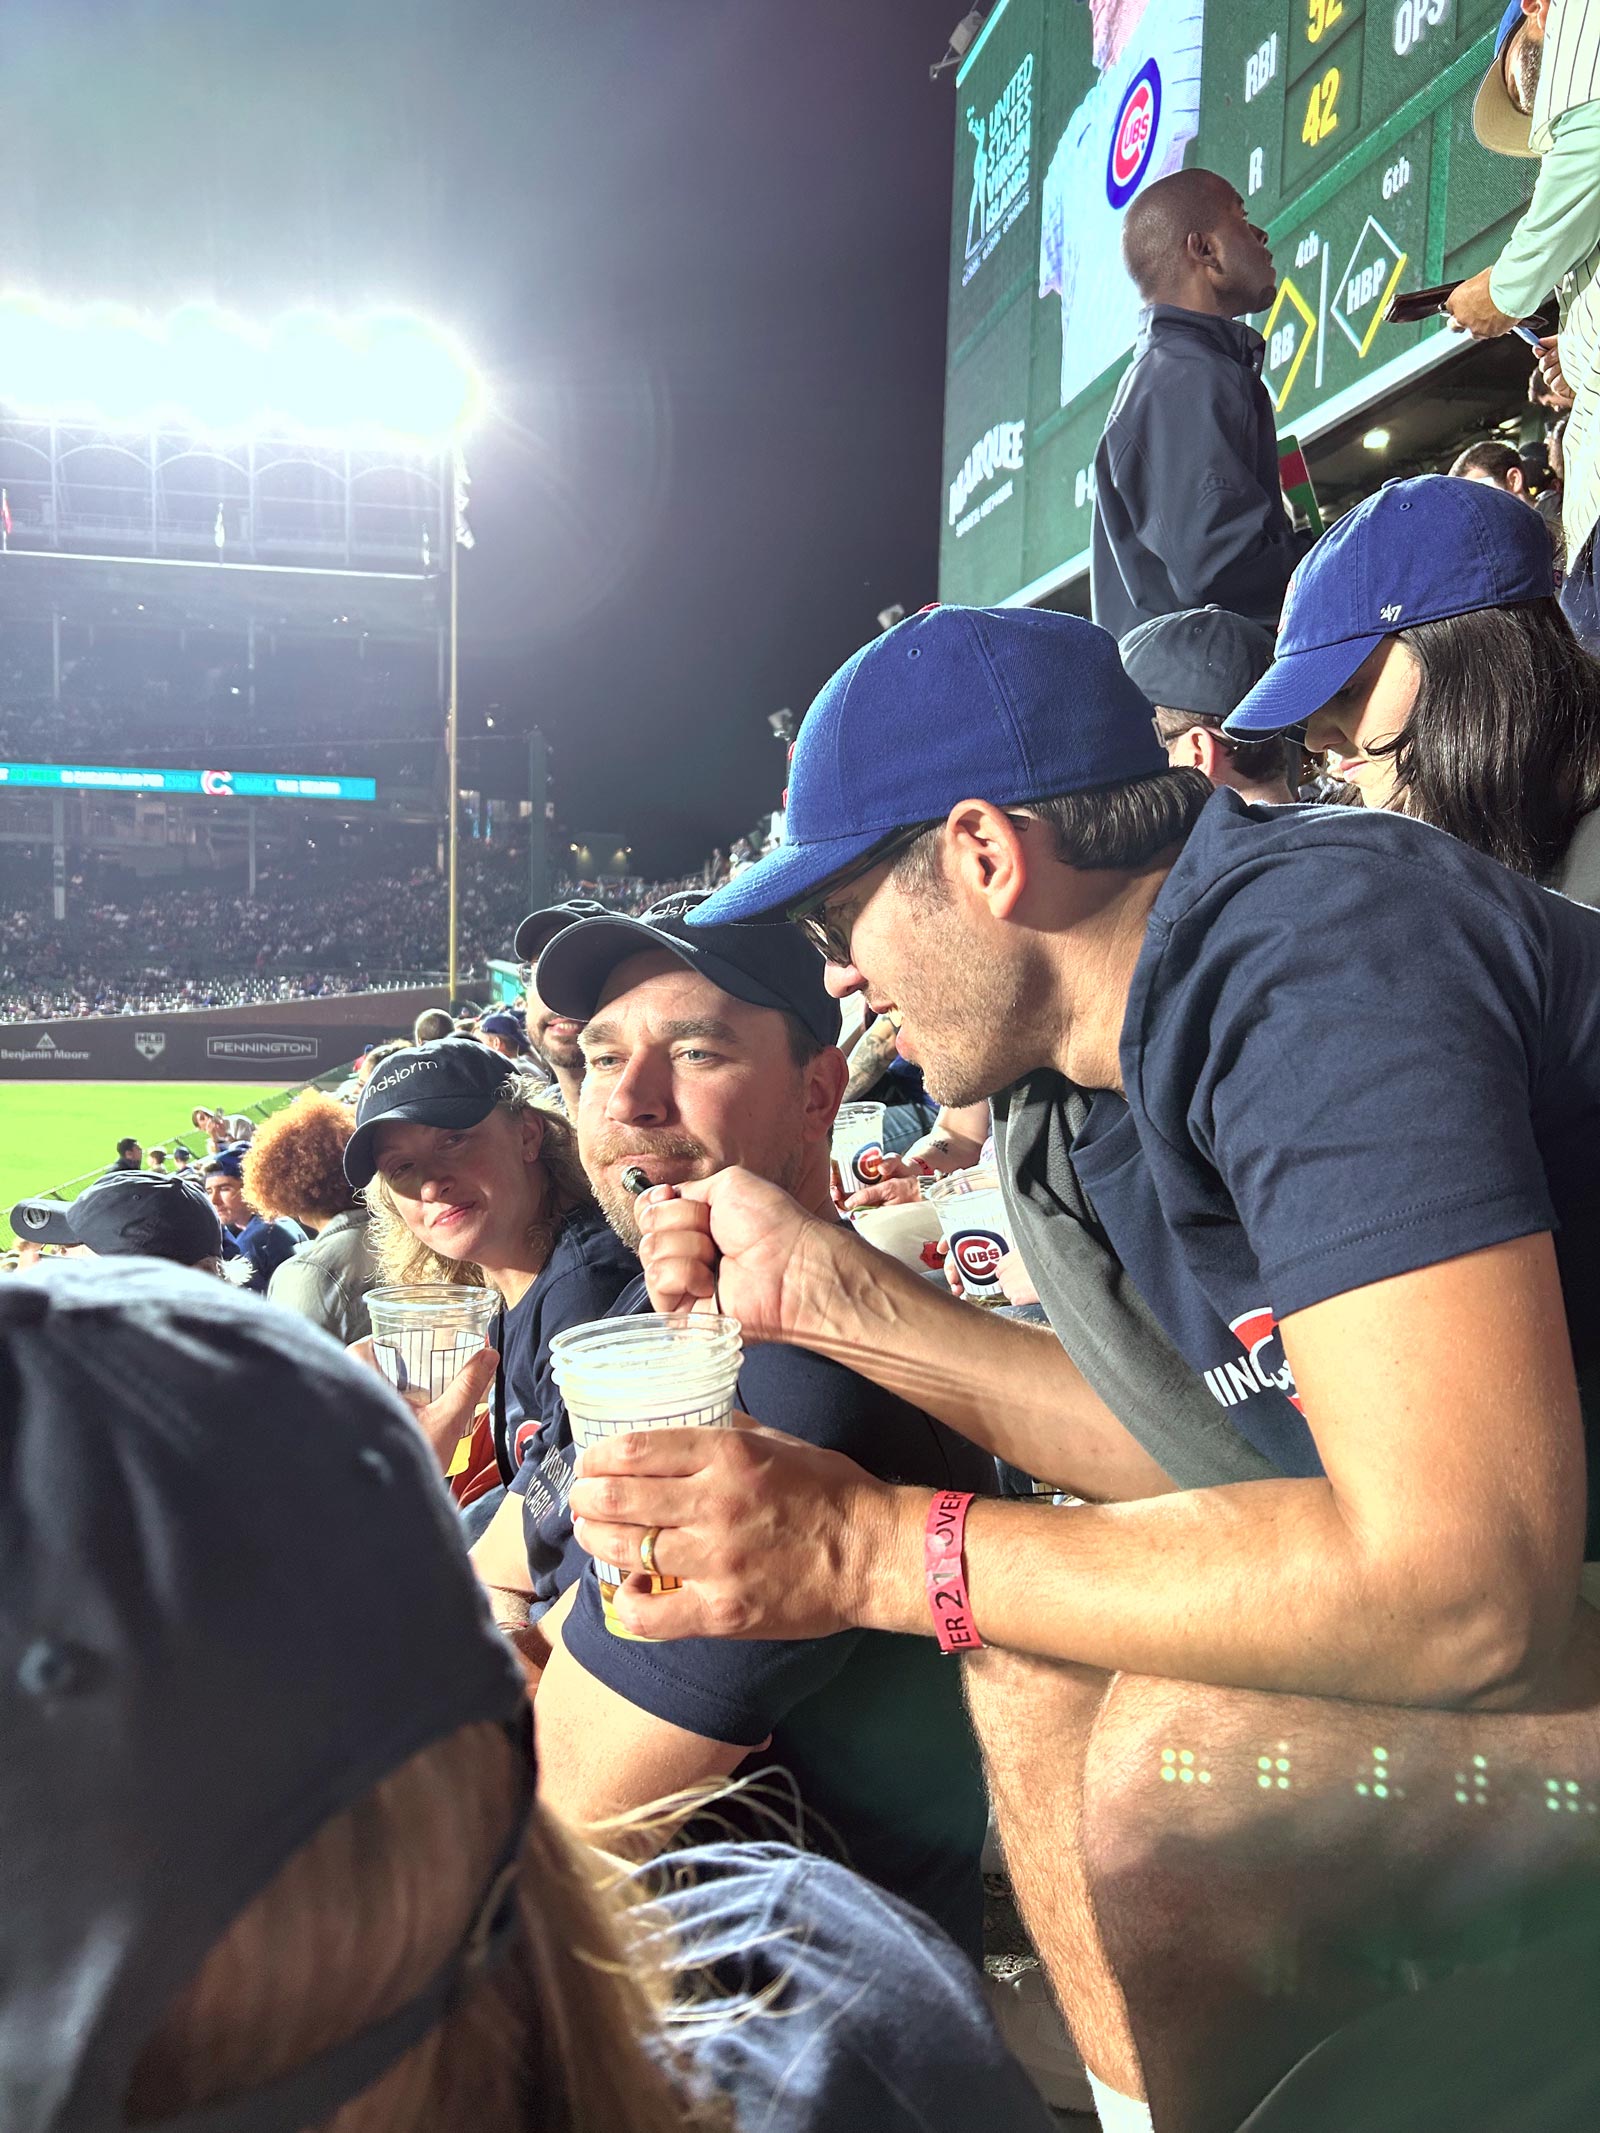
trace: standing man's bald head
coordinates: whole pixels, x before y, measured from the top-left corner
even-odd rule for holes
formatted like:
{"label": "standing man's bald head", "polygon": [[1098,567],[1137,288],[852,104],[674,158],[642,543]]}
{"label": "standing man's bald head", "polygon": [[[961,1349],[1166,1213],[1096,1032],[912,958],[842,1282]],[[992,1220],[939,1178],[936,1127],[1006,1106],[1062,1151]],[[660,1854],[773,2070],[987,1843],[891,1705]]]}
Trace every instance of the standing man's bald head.
{"label": "standing man's bald head", "polygon": [[1266,307],[1275,292],[1276,278],[1264,234],[1252,224],[1236,188],[1216,173],[1197,168],[1178,171],[1145,187],[1128,207],[1122,224],[1123,260],[1145,303],[1164,303],[1217,316],[1234,317]]}

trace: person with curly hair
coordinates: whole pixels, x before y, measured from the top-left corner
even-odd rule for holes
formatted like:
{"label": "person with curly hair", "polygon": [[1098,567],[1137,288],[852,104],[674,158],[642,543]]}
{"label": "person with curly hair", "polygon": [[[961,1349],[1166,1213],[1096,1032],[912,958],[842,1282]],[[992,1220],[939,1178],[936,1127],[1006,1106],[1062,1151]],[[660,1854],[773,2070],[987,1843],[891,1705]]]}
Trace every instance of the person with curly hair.
{"label": "person with curly hair", "polygon": [[242,1161],[245,1199],[269,1220],[288,1218],[312,1238],[272,1273],[266,1291],[271,1301],[297,1311],[346,1346],[370,1333],[365,1296],[382,1279],[367,1239],[369,1213],[344,1176],[342,1156],[355,1127],[355,1113],[323,1091],[309,1088],[260,1126]]}

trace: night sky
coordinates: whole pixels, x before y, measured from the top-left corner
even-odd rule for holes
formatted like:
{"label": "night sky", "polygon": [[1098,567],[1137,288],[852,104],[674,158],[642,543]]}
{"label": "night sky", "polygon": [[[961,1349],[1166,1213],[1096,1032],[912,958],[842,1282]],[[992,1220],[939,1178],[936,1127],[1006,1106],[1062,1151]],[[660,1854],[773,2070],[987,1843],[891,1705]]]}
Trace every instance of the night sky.
{"label": "night sky", "polygon": [[927,81],[961,0],[572,0],[566,8],[498,0],[210,0],[22,0],[7,12],[3,280],[71,298],[113,296],[159,312],[187,297],[214,296],[253,316],[309,299],[337,309],[402,300],[455,325],[491,378],[499,413],[470,449],[477,549],[463,559],[464,711],[512,731],[536,719],[550,740],[554,794],[569,825],[627,831],[645,870],[677,872],[774,805],[783,772],[767,713],[805,703],[891,602],[918,606],[935,592],[953,89]]}

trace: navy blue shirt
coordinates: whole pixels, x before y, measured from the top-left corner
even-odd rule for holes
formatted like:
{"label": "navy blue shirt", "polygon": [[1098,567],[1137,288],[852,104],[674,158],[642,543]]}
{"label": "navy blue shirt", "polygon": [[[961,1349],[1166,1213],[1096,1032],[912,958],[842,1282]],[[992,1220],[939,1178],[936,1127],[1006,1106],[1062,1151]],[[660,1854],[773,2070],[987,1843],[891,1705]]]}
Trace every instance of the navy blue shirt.
{"label": "navy blue shirt", "polygon": [[1253,808],[1222,791],[1207,806],[1155,902],[1125,1015],[1120,1054],[1127,1101],[1100,1094],[1073,1149],[1073,1166],[1119,1256],[1161,1324],[1239,1430],[1286,1475],[1321,1472],[1276,1329],[1278,1320],[1337,1294],[1516,1238],[1553,1230],[1591,1445],[1600,1401],[1600,914],[1540,888],[1426,825],[1388,814],[1338,808]]}
{"label": "navy blue shirt", "polygon": [[[653,1643],[618,1638],[606,1628],[593,1566],[569,1538],[560,1584],[579,1574],[583,1583],[563,1630],[567,1650],[587,1672],[637,1708],[704,1738],[751,1748],[743,1773],[775,1771],[752,1803],[750,1821],[760,1828],[763,1807],[797,1823],[808,1847],[831,1853],[927,1912],[976,1960],[981,1952],[981,1851],[987,1817],[980,1765],[964,1712],[958,1670],[932,1640],[857,1630],[811,1641],[687,1639]],[[737,1391],[738,1406],[764,1425],[842,1452],[886,1481],[994,1493],[993,1461],[937,1422],[830,1359],[799,1349],[764,1343],[745,1350]],[[618,1312],[648,1307],[642,1281],[618,1303]],[[717,1803],[717,1816],[739,1818],[737,1801]]]}
{"label": "navy blue shirt", "polygon": [[681,1975],[688,2018],[667,2035],[692,2061],[691,2085],[731,2097],[737,2133],[1051,2133],[1055,2120],[1000,2038],[971,1968],[953,1946],[914,1911],[834,1864],[769,1843],[707,1845],[674,1853],[643,1876],[656,1907],[664,1959]]}
{"label": "navy blue shirt", "polygon": [[234,1255],[246,1260],[251,1268],[250,1277],[240,1285],[255,1293],[265,1294],[272,1275],[308,1239],[305,1230],[298,1224],[286,1218],[269,1219],[257,1213],[243,1228],[233,1233]]}
{"label": "navy blue shirt", "polygon": [[501,1356],[494,1398],[495,1443],[502,1477],[509,1484],[525,1462],[537,1459],[566,1428],[566,1418],[550,1372],[550,1342],[561,1331],[606,1317],[619,1296],[639,1275],[638,1260],[614,1233],[592,1202],[567,1214],[542,1273],[517,1304],[499,1316],[492,1339]]}

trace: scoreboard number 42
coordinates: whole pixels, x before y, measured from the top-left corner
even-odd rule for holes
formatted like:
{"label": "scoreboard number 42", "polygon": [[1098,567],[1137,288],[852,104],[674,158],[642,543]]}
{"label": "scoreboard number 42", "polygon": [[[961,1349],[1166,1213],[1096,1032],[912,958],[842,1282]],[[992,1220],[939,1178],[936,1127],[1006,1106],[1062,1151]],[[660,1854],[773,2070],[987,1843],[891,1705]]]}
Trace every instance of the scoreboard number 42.
{"label": "scoreboard number 42", "polygon": [[[1301,135],[1302,142],[1308,146],[1314,146],[1328,138],[1337,128],[1339,121],[1337,108],[1341,85],[1340,68],[1328,67],[1320,78],[1310,84]],[[1325,4],[1340,10],[1340,0],[1310,0],[1313,11]]]}

